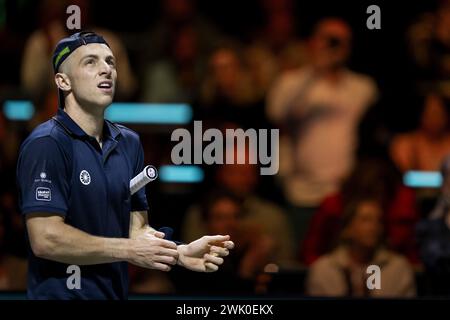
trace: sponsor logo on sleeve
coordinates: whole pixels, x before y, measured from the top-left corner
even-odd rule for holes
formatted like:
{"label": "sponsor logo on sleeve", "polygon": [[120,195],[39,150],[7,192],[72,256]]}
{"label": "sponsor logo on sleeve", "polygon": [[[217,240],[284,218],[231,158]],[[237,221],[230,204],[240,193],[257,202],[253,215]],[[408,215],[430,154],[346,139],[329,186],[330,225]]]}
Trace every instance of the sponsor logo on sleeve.
{"label": "sponsor logo on sleeve", "polygon": [[43,187],[40,187],[36,188],[36,200],[41,201],[51,201],[51,189],[49,188]]}

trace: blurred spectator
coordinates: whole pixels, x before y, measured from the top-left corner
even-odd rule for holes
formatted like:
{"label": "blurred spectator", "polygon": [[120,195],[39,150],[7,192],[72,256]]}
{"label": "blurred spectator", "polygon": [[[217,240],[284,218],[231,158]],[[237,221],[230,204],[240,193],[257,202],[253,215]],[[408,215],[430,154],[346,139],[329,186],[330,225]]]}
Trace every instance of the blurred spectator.
{"label": "blurred spectator", "polygon": [[255,128],[264,127],[263,113],[263,104],[262,100],[258,100],[255,90],[254,84],[242,59],[237,49],[232,46],[223,46],[216,49],[212,54],[209,60],[209,69],[201,87],[200,104],[203,119],[212,121],[217,126],[221,123],[228,121],[235,123],[244,128]]}
{"label": "blurred spectator", "polygon": [[[383,248],[383,226],[382,222],[383,210],[381,203],[376,199],[364,199],[348,205],[344,216],[341,234],[341,244],[329,254],[320,258],[311,266],[307,280],[307,294],[314,296],[336,296],[359,297],[412,297],[416,295],[414,272],[405,258]],[[380,280],[381,288],[370,290],[367,285],[368,274],[366,269],[370,265],[376,265],[381,269]]]}
{"label": "blurred spectator", "polygon": [[442,163],[441,170],[443,181],[440,195],[435,207],[428,217],[419,222],[417,229],[417,233],[421,257],[425,266],[430,284],[431,291],[429,293],[433,295],[450,295],[450,158],[448,155]]}
{"label": "blurred spectator", "polygon": [[141,76],[143,80],[141,91],[140,100],[147,102],[183,102],[192,103],[198,95],[199,83],[206,67],[204,62],[214,46],[220,41],[221,35],[214,25],[198,12],[195,0],[168,0],[162,2],[162,8],[160,17],[153,28],[144,36],[145,40],[140,47],[143,70]]}
{"label": "blurred spectator", "polygon": [[[249,279],[253,278],[262,271],[264,267],[268,262],[273,251],[273,239],[263,234],[257,224],[247,221],[242,221],[242,209],[240,200],[236,198],[231,194],[223,193],[220,192],[207,198],[202,208],[202,218],[206,223],[206,227],[208,234],[228,234],[236,241],[236,250],[230,254],[237,259],[235,267],[236,269],[233,273],[238,275],[241,279]],[[231,257],[229,262],[233,263],[233,257]]]}
{"label": "blurred spectator", "polygon": [[[252,221],[244,220],[242,214],[242,202],[232,194],[221,189],[217,189],[205,195],[199,208],[199,214],[206,231],[210,234],[225,234],[230,235],[235,243],[235,248],[225,260],[224,263],[218,271],[210,274],[202,275],[200,279],[194,275],[183,281],[182,285],[189,287],[189,292],[203,293],[207,292],[208,294],[215,293],[227,294],[246,293],[250,294],[255,292],[258,280],[263,271],[264,267],[270,260],[271,255],[274,249],[273,239],[262,233],[260,227]],[[178,281],[176,285],[181,285]]]}
{"label": "blurred spectator", "polygon": [[191,25],[180,27],[177,33],[171,33],[172,38],[169,44],[170,49],[167,56],[149,64],[145,69],[145,71],[142,89],[141,100],[147,102],[192,102],[198,93],[199,80],[203,71],[204,66],[198,51],[198,36],[197,32]]}
{"label": "blurred spectator", "polygon": [[292,207],[291,217],[296,243],[300,243],[312,215],[324,197],[338,189],[343,179],[349,174],[353,167],[357,142],[357,127],[360,119],[376,98],[376,86],[371,78],[350,71],[344,66],[351,52],[352,31],[345,21],[335,18],[325,18],[317,24],[309,41],[310,61],[305,66],[281,75],[272,88],[267,101],[267,116],[282,129],[284,134],[280,142],[280,176],[286,198]]}
{"label": "blurred spectator", "polygon": [[434,171],[439,170],[441,164],[443,159],[450,151],[450,129],[449,122],[450,118],[448,108],[445,104],[443,97],[435,93],[430,93],[425,96],[419,127],[413,132],[399,135],[393,138],[390,148],[390,153],[393,160],[399,169],[403,172],[411,170]]}
{"label": "blurred spectator", "polygon": [[[239,200],[242,205],[242,216],[241,220],[243,225],[256,225],[264,236],[273,240],[273,250],[270,257],[271,262],[282,264],[290,264],[292,261],[292,240],[288,223],[284,212],[274,204],[258,196],[255,190],[259,180],[257,165],[248,164],[233,164],[221,165],[216,172],[214,188],[220,187],[226,190],[235,196]],[[187,242],[206,232],[207,226],[201,215],[201,209],[197,206],[193,206],[188,211],[186,215],[182,232],[182,239]]]}
{"label": "blurred spectator", "polygon": [[26,92],[32,98],[36,105],[39,112],[35,121],[40,122],[48,119],[56,113],[58,103],[53,74],[53,69],[51,63],[51,56],[56,45],[59,39],[66,37],[69,33],[66,29],[66,9],[68,5],[74,4],[80,6],[81,14],[81,25],[83,30],[91,30],[103,36],[110,46],[115,55],[119,79],[116,91],[116,99],[120,100],[129,98],[134,92],[136,88],[136,80],[130,68],[127,52],[120,38],[110,31],[92,26],[89,17],[89,1],[83,0],[69,1],[45,0],[41,2],[38,12],[40,27],[30,35],[25,45],[22,61],[21,75],[22,85]]}
{"label": "blurred spectator", "polygon": [[384,210],[383,222],[385,226],[386,243],[388,248],[408,257],[409,261],[414,264],[419,264],[417,248],[415,240],[415,227],[419,217],[417,212],[415,194],[413,190],[404,186],[400,175],[393,164],[380,158],[363,158],[357,162],[353,171],[344,182],[339,192],[330,195],[326,197],[313,217],[302,247],[301,260],[308,265],[312,264],[320,256],[331,251],[337,241],[343,218],[344,204],[351,202],[356,199],[369,197],[378,199]]}
{"label": "blurred spectator", "polygon": [[273,81],[275,77],[278,73],[300,67],[307,61],[307,52],[305,43],[296,37],[296,32],[294,4],[292,0],[261,0],[265,19],[265,23],[261,30],[257,31],[251,44],[245,49],[245,58],[252,76],[257,91],[260,96],[264,97]]}
{"label": "blurred spectator", "polygon": [[450,1],[446,0],[438,0],[435,11],[423,13],[409,29],[407,35],[410,53],[417,70],[417,75],[420,80],[438,80],[444,92],[446,97],[450,97]]}
{"label": "blurred spectator", "polygon": [[220,41],[221,35],[214,25],[199,13],[199,11],[196,7],[196,0],[166,0],[162,2],[162,8],[159,20],[155,24],[155,25],[146,36],[147,40],[142,44],[142,48],[144,56],[144,61],[154,61],[163,59],[173,54],[173,39],[185,28],[191,29],[196,36],[196,49],[199,55],[203,57],[210,53],[213,47]]}

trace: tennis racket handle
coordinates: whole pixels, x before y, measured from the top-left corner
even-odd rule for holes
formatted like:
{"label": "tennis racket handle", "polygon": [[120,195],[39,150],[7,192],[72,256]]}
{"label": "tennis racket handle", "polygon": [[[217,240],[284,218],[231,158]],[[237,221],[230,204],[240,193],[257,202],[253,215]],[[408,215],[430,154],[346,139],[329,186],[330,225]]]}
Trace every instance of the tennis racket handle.
{"label": "tennis racket handle", "polygon": [[151,165],[147,165],[143,170],[143,171],[134,177],[130,182],[130,191],[131,195],[132,195],[142,188],[148,183],[157,179],[158,175],[157,169],[153,166]]}

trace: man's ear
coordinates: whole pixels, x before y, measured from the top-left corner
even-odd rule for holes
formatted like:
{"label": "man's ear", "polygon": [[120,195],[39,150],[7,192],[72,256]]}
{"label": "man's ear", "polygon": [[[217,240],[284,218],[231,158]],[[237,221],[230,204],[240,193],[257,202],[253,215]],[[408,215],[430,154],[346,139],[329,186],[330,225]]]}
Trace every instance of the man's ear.
{"label": "man's ear", "polygon": [[55,82],[58,88],[65,92],[67,92],[71,90],[71,83],[69,77],[64,73],[57,73],[55,76]]}

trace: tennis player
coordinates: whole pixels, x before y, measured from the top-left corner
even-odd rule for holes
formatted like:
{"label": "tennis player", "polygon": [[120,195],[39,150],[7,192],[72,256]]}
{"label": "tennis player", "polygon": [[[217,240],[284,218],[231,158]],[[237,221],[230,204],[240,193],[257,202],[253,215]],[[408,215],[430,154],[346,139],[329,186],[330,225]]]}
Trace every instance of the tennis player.
{"label": "tennis player", "polygon": [[[169,271],[173,265],[177,264],[193,271],[210,272],[216,271],[234,245],[227,235],[205,236],[186,245],[178,245],[164,238],[164,234],[151,228],[148,223],[148,206],[144,188],[130,196],[129,183],[144,167],[143,151],[138,135],[126,127],[112,123],[104,119],[104,111],[112,103],[117,79],[116,62],[108,44],[101,36],[91,32],[80,32],[61,40],[54,51],[53,62],[56,83],[60,96],[59,109],[55,117],[37,127],[21,146],[17,169],[21,211],[25,217],[30,247],[29,269],[27,294],[30,299],[126,299],[128,295],[128,279],[127,262],[146,268]],[[80,269],[80,287],[68,286],[68,267],[76,264]]]}

